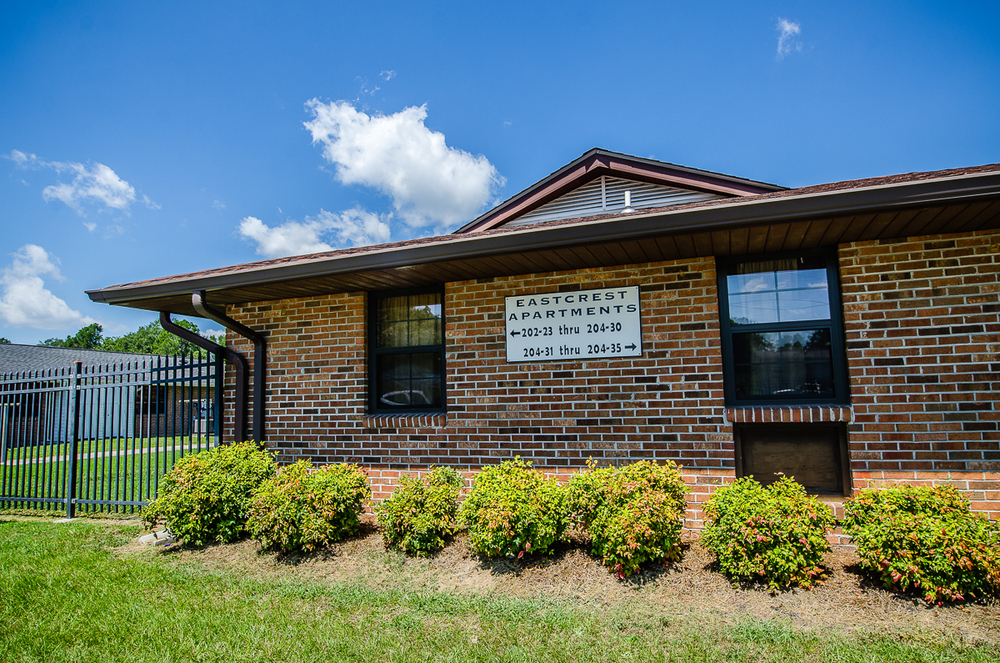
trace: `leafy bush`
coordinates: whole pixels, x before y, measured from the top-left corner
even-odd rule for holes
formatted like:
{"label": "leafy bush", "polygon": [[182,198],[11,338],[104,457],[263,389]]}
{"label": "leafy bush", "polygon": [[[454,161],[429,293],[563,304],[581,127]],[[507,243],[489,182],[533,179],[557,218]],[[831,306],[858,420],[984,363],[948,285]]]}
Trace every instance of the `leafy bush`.
{"label": "leafy bush", "polygon": [[409,554],[424,555],[444,547],[447,538],[453,534],[456,528],[457,502],[463,479],[453,468],[438,467],[421,479],[406,476],[400,480],[400,486],[376,511],[386,546],[397,546]]}
{"label": "leafy bush", "polygon": [[845,503],[844,532],[854,539],[863,568],[876,573],[887,588],[903,591],[919,591],[928,602],[963,601],[967,597],[979,597],[1000,591],[1000,525],[972,513],[967,499],[953,486],[921,487],[903,484],[879,490],[865,490]]}
{"label": "leafy bush", "polygon": [[469,543],[473,550],[488,557],[504,556],[521,558],[525,553],[550,554],[554,544],[562,537],[568,524],[568,518],[563,489],[553,480],[548,480],[520,458],[485,469],[476,476],[473,488],[459,509],[459,522],[469,529]]}
{"label": "leafy bush", "polygon": [[685,500],[686,488],[681,474],[676,465],[668,461],[664,466],[648,461],[643,461],[621,468],[594,469],[589,462],[590,471],[574,475],[568,486],[570,507],[575,517],[591,534],[594,554],[600,554],[604,564],[612,569],[617,577],[622,578],[637,572],[643,562],[677,559],[682,545],[680,538],[686,506]]}
{"label": "leafy bush", "polygon": [[831,549],[824,535],[835,522],[831,509],[816,498],[810,497],[802,486],[789,477],[783,477],[766,488],[751,477],[740,478],[732,485],[719,488],[707,502],[704,511],[708,521],[701,537],[702,544],[714,554],[723,572],[731,577],[764,581],[773,590],[795,585],[806,588],[826,577],[819,566],[823,553]]}
{"label": "leafy bush", "polygon": [[228,444],[181,458],[160,481],[158,496],[142,512],[142,520],[150,527],[154,527],[160,518],[164,519],[169,530],[182,541],[191,545],[204,545],[211,542],[232,542],[244,534],[251,495],[260,484],[275,475],[276,469],[272,454],[249,441],[236,444]]}
{"label": "leafy bush", "polygon": [[358,530],[364,500],[371,497],[367,474],[357,466],[348,464],[332,465],[312,471],[312,464],[305,459],[279,469],[278,474],[263,484],[252,501],[247,526],[251,536],[266,548],[275,548],[285,551],[311,551],[324,544],[338,541]]}

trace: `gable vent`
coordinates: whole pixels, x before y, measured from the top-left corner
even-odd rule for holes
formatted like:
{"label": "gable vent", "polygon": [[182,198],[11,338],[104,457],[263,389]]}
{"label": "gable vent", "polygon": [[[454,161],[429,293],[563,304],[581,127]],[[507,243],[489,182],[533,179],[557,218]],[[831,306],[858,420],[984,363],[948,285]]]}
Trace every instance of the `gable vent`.
{"label": "gable vent", "polygon": [[670,206],[723,198],[719,195],[605,176],[595,180],[505,224],[507,226],[518,226],[534,224],[552,220],[577,218],[622,212],[625,208],[625,191],[630,192],[630,210]]}

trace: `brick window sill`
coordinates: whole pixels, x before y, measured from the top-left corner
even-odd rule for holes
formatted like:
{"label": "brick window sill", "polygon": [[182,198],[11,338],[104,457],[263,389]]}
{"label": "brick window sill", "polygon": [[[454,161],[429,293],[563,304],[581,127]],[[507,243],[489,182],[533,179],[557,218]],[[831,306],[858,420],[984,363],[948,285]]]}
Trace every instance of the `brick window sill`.
{"label": "brick window sill", "polygon": [[361,418],[362,427],[369,430],[392,429],[438,429],[447,426],[447,416],[443,413],[430,414],[388,415],[367,415]]}
{"label": "brick window sill", "polygon": [[851,422],[853,418],[853,412],[851,406],[810,406],[751,406],[726,408],[725,415],[728,423],[819,423],[823,422],[846,423]]}

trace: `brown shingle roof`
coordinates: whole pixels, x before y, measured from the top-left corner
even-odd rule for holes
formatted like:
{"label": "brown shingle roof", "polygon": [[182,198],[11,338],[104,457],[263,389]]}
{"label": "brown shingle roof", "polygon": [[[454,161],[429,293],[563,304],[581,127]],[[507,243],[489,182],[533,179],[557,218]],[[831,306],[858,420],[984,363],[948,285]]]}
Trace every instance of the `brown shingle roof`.
{"label": "brown shingle roof", "polygon": [[231,274],[257,272],[286,266],[325,262],[344,257],[388,253],[411,247],[460,242],[481,237],[508,235],[546,228],[584,223],[594,223],[608,220],[725,206],[737,204],[746,205],[762,201],[859,190],[933,180],[945,180],[986,173],[1000,172],[1000,162],[977,166],[936,171],[916,172],[814,185],[736,198],[720,199],[667,207],[645,209],[631,214],[617,213],[571,219],[560,219],[532,225],[510,227],[506,226],[463,234],[456,234],[419,238],[384,244],[349,248],[319,253],[270,259],[121,284],[92,292],[113,289],[124,289],[202,279]]}

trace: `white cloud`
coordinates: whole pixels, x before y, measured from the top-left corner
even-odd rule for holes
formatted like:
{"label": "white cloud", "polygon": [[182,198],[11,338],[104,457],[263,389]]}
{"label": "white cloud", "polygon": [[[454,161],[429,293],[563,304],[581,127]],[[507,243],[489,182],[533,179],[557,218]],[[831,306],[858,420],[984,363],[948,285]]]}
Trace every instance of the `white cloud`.
{"label": "white cloud", "polygon": [[803,47],[803,43],[792,38],[800,34],[801,29],[799,24],[783,19],[779,19],[776,28],[779,33],[777,48],[777,59],[781,59],[786,55],[792,52],[801,52]]}
{"label": "white cloud", "polygon": [[63,280],[57,265],[58,260],[38,245],[28,244],[16,251],[12,264],[4,269],[0,277],[3,293],[0,297],[0,316],[6,324],[15,327],[28,327],[42,329],[59,329],[74,326],[87,325],[97,321],[72,309],[61,299],[45,288],[42,276],[49,276],[57,280]]}
{"label": "white cloud", "polygon": [[380,72],[380,76],[385,80],[388,81],[397,76],[395,70],[384,70]]}
{"label": "white cloud", "polygon": [[97,226],[97,224],[92,222],[83,222],[83,225],[86,227],[89,232],[93,233]]}
{"label": "white cloud", "polygon": [[46,187],[42,193],[46,200],[59,200],[79,212],[81,203],[89,199],[112,209],[126,209],[135,199],[135,189],[120,177],[110,168],[103,164],[98,163],[89,168],[82,163],[53,163],[57,172],[71,172],[74,176],[71,183],[62,182]]}
{"label": "white cloud", "polygon": [[25,153],[15,149],[14,148],[8,156],[19,168],[30,168],[35,169],[38,162],[37,156],[34,154]]}
{"label": "white cloud", "polygon": [[217,210],[222,210],[226,209],[226,205],[218,200],[214,200],[212,204],[212,207]]}
{"label": "white cloud", "polygon": [[221,345],[225,344],[226,331],[222,329],[205,329],[199,331],[199,335],[206,339]]}
{"label": "white cloud", "polygon": [[338,215],[322,210],[316,218],[337,234],[339,245],[362,246],[389,242],[390,238],[390,229],[388,223],[376,214],[358,208],[354,208]]}
{"label": "white cloud", "polygon": [[312,134],[313,142],[322,144],[324,159],[335,165],[337,178],[344,184],[360,184],[377,188],[391,198],[395,209],[406,224],[415,227],[434,226],[440,229],[471,219],[489,202],[495,189],[503,185],[504,180],[485,156],[478,156],[447,146],[444,134],[428,129],[424,124],[427,114],[426,106],[406,108],[392,115],[369,115],[356,109],[348,102],[323,103],[314,98],[305,104],[315,117],[304,124]]}
{"label": "white cloud", "polygon": [[[59,200],[83,216],[85,204],[95,204],[108,209],[127,211],[129,207],[136,199],[136,189],[121,178],[109,167],[100,163],[88,165],[77,162],[50,162],[39,159],[35,154],[12,150],[8,157],[21,169],[38,170],[44,168],[51,169],[60,174],[70,174],[73,178],[71,182],[61,182],[43,188],[42,195],[46,201]],[[140,201],[151,209],[161,209],[160,205],[143,195]]]}
{"label": "white cloud", "polygon": [[334,250],[336,246],[327,243],[324,238],[334,241],[337,246],[359,246],[387,242],[390,238],[390,230],[387,222],[375,214],[357,207],[337,215],[322,209],[316,217],[308,217],[302,222],[290,220],[272,228],[256,217],[245,217],[237,228],[243,237],[257,242],[256,253],[269,258],[308,254]]}
{"label": "white cloud", "polygon": [[317,224],[288,221],[272,229],[256,217],[248,216],[243,219],[238,228],[243,237],[257,242],[257,253],[268,258],[321,252],[333,250],[331,246],[320,240],[321,229]]}

